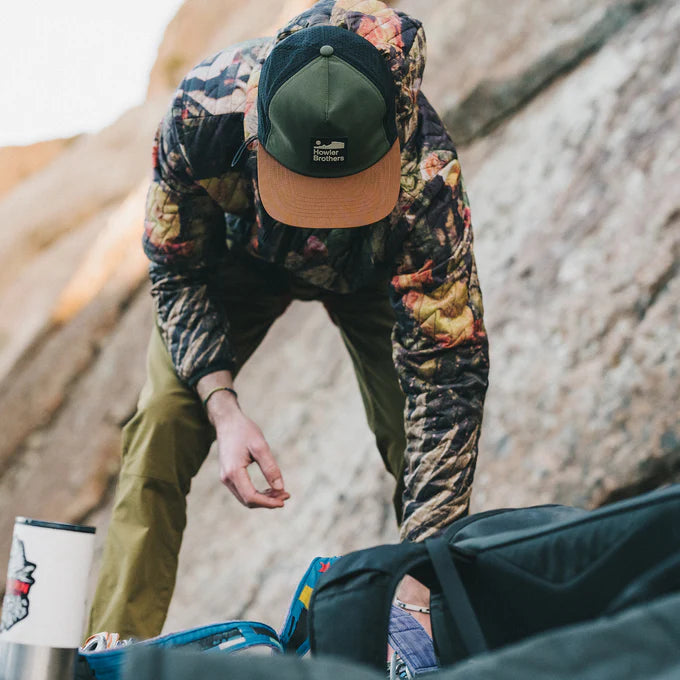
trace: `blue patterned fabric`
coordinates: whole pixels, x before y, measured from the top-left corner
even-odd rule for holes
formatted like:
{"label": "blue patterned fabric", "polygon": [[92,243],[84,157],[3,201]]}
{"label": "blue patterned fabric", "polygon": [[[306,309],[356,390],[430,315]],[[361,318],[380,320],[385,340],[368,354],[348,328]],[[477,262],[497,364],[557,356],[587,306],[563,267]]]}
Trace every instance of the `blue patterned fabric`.
{"label": "blue patterned fabric", "polygon": [[247,621],[230,621],[222,623],[204,626],[164,635],[112,649],[90,652],[80,651],[76,679],[120,680],[127,652],[131,646],[138,647],[178,648],[195,651],[231,653],[255,647],[263,647],[271,649],[273,653],[283,653],[283,648],[274,629],[262,623]]}

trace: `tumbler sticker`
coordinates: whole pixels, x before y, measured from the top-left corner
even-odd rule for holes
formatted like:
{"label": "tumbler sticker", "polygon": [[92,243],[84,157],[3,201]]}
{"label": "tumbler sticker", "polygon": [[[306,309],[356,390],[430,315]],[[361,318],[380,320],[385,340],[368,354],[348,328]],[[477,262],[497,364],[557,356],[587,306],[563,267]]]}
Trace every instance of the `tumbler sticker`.
{"label": "tumbler sticker", "polygon": [[23,542],[14,535],[13,539],[9,562],[7,582],[2,611],[2,617],[0,625],[0,632],[8,630],[16,624],[27,617],[29,612],[29,592],[35,581],[32,575],[36,568],[36,564],[29,562],[26,558]]}

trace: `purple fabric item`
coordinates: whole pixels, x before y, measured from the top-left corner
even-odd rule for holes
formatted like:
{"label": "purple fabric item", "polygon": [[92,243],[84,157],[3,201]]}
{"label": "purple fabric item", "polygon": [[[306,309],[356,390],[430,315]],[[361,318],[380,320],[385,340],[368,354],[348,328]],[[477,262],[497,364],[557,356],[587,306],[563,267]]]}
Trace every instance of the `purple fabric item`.
{"label": "purple fabric item", "polygon": [[412,675],[416,675],[437,670],[439,668],[436,658],[432,640],[418,621],[407,612],[392,604],[391,610],[388,637],[389,643],[406,664]]}

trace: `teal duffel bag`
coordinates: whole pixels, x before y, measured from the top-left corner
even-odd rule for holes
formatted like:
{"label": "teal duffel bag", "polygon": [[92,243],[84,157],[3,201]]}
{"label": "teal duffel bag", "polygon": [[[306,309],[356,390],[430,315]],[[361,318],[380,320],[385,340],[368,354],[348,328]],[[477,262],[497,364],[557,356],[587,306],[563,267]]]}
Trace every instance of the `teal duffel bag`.
{"label": "teal duffel bag", "polygon": [[310,605],[310,640],[312,653],[333,655],[384,669],[389,609],[397,583],[409,572],[431,588],[432,623],[437,656],[442,667],[552,629],[620,612],[632,606],[680,589],[680,486],[676,485],[590,512],[563,506],[545,506],[480,513],[454,523],[438,538],[421,543],[381,546],[353,553],[340,559],[319,581]]}

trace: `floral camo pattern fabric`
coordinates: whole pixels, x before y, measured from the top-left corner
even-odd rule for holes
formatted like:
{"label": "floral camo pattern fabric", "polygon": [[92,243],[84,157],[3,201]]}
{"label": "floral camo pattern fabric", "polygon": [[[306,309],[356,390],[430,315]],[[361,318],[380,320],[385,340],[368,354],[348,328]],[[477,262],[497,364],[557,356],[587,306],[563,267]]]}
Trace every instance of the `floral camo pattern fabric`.
{"label": "floral camo pattern fabric", "polygon": [[[148,194],[144,241],[158,322],[180,378],[191,384],[210,371],[234,368],[228,325],[212,280],[227,249],[276,265],[309,283],[333,292],[348,293],[383,278],[390,279],[390,295],[397,319],[393,333],[393,355],[406,401],[405,423],[407,439],[402,539],[422,540],[467,513],[477,453],[489,364],[481,295],[474,258],[470,211],[455,148],[441,121],[419,88],[425,63],[425,36],[420,22],[375,0],[321,0],[273,37],[238,44],[200,63],[182,82],[158,131],[154,148],[154,179]],[[388,59],[397,87],[397,120],[402,152],[401,190],[395,210],[383,221],[354,229],[302,230],[273,221],[259,202],[253,141],[238,164],[231,164],[244,140],[257,132],[257,89],[260,67],[274,44],[293,32],[317,24],[329,24],[349,29],[370,41]]]}

